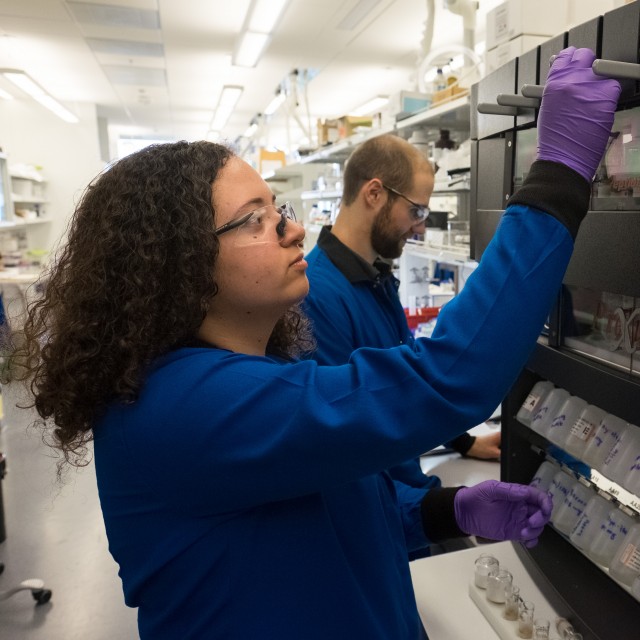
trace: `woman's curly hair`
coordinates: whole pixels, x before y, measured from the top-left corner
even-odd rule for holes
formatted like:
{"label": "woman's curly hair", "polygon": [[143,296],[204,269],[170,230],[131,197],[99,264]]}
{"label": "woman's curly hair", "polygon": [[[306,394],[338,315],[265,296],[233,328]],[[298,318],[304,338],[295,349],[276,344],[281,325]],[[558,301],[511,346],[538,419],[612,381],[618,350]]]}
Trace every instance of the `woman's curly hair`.
{"label": "woman's curly hair", "polygon": [[[28,381],[34,397],[33,403],[45,429],[47,443],[63,452],[63,461],[78,466],[88,463],[87,444],[92,440],[92,427],[111,402],[131,403],[137,399],[150,364],[160,355],[193,341],[217,290],[214,268],[218,254],[218,241],[213,232],[215,216],[212,201],[212,186],[224,164],[235,154],[226,146],[207,142],[155,144],[120,160],[97,177],[85,190],[72,218],[67,241],[46,276],[45,295],[30,305],[22,334],[13,355],[19,379]],[[269,353],[292,357],[310,349],[312,343],[308,320],[295,306],[278,323],[269,342]]]}

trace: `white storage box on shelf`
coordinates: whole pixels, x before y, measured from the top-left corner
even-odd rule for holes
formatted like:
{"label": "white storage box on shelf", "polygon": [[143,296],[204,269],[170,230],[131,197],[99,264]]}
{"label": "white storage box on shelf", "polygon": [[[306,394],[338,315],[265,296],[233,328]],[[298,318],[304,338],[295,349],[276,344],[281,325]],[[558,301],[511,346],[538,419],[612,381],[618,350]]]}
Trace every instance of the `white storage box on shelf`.
{"label": "white storage box on shelf", "polygon": [[567,26],[567,0],[539,0],[535,2],[528,0],[507,0],[487,13],[486,24],[486,46],[489,50],[503,43],[522,35],[532,35],[550,37],[564,31]]}
{"label": "white storage box on shelf", "polygon": [[487,74],[496,70],[508,62],[548,40],[548,36],[522,35],[503,43],[492,49],[486,51],[485,58],[485,65]]}

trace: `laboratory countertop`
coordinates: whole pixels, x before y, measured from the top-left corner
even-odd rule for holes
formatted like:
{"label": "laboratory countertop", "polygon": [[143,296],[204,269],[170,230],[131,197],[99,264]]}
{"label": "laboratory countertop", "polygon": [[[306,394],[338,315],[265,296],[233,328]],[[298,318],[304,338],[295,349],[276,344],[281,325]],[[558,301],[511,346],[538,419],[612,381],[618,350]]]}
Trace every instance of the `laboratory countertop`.
{"label": "laboratory countertop", "polygon": [[[473,585],[475,559],[482,553],[490,553],[498,558],[501,567],[509,570],[513,576],[513,583],[519,586],[523,598],[535,603],[537,617],[547,618],[553,623],[557,615],[530,576],[511,542],[502,542],[479,544],[473,539],[475,545],[467,549],[445,553],[410,562],[411,573],[419,612],[430,640],[499,640],[517,640],[517,623],[502,619],[502,605],[496,605],[486,600],[486,592]],[[463,458],[457,453],[438,454],[436,450],[429,455],[421,457],[421,467],[425,473],[439,476],[445,486],[473,485],[488,479],[500,479],[500,466],[498,462]],[[498,425],[484,423],[468,431],[473,435],[482,435],[500,430]],[[558,634],[551,633],[552,638]]]}
{"label": "laboratory countertop", "polygon": [[[513,584],[520,586],[520,594],[523,599],[533,602],[535,606],[534,618],[547,618],[553,624],[558,616],[537,586],[517,554],[512,542],[498,542],[438,555],[410,562],[412,578],[419,613],[430,640],[472,639],[477,640],[517,640],[517,623],[502,619],[502,606],[487,601],[485,591],[479,589],[473,584],[475,559],[482,553],[489,553],[499,560],[501,568],[506,568],[513,576]],[[555,631],[550,634],[552,638],[558,635]]]}
{"label": "laboratory countertop", "polygon": [[[469,486],[490,479],[500,479],[500,466],[498,461],[472,459],[463,457],[456,453],[438,453],[440,449],[435,449],[427,455],[421,457],[421,468],[424,473],[439,476],[444,486],[458,486],[462,485]],[[480,436],[500,431],[500,425],[484,423],[469,430],[470,435]]]}

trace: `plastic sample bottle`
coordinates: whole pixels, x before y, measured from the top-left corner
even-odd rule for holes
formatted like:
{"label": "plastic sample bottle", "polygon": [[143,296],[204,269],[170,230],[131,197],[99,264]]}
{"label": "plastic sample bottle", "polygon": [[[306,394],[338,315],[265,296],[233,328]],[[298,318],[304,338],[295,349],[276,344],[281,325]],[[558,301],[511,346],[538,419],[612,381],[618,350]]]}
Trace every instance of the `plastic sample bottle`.
{"label": "plastic sample bottle", "polygon": [[584,452],[582,459],[588,464],[594,468],[600,470],[612,449],[618,441],[622,432],[625,430],[627,422],[609,413],[604,416],[599,425],[593,437]]}
{"label": "plastic sample bottle", "polygon": [[533,414],[540,405],[541,402],[554,387],[553,383],[542,379],[535,384],[527,396],[516,416],[517,420],[526,426],[530,426]]}
{"label": "plastic sample bottle", "polygon": [[[640,497],[640,450],[635,452],[636,455],[631,457],[628,472],[626,476],[622,481],[622,486],[637,497]],[[634,429],[640,432],[640,427],[634,425],[630,425],[630,429]]]}
{"label": "plastic sample bottle", "polygon": [[632,526],[623,542],[616,552],[609,567],[609,573],[613,578],[630,587],[635,578],[640,575],[640,521]]}
{"label": "plastic sample bottle", "polygon": [[545,460],[539,467],[529,485],[537,488],[545,492],[548,492],[553,478],[560,469],[559,465],[547,460]]}
{"label": "plastic sample bottle", "polygon": [[571,427],[565,441],[564,449],[573,456],[582,460],[586,448],[594,435],[601,420],[606,415],[605,411],[593,405],[587,405],[581,412],[577,419]]}
{"label": "plastic sample bottle", "polygon": [[557,413],[550,421],[547,433],[549,440],[560,446],[564,445],[567,436],[582,410],[587,406],[587,402],[581,398],[574,396],[570,396],[560,407]]}
{"label": "plastic sample bottle", "polygon": [[576,481],[570,488],[562,503],[559,507],[552,519],[553,524],[556,529],[569,536],[589,501],[594,494],[593,490],[579,481]]}
{"label": "plastic sample bottle", "polygon": [[554,476],[548,491],[552,499],[553,505],[551,517],[551,521],[554,522],[555,517],[563,503],[565,498],[569,493],[572,486],[578,481],[564,470],[559,470]]}
{"label": "plastic sample bottle", "polygon": [[538,433],[546,438],[548,431],[551,420],[557,415],[559,407],[570,397],[569,392],[562,388],[556,387],[550,391],[541,403],[539,408],[534,413],[531,422],[531,428]]}
{"label": "plastic sample bottle", "polygon": [[600,525],[600,528],[588,548],[584,549],[585,553],[595,562],[604,567],[608,567],[611,561],[618,549],[624,541],[632,526],[636,523],[636,519],[621,509],[614,506]]}
{"label": "plastic sample bottle", "polygon": [[604,475],[619,484],[623,484],[626,480],[628,474],[636,459],[640,454],[640,429],[634,425],[627,424],[624,431],[608,456],[603,466],[602,471]]}
{"label": "plastic sample bottle", "polygon": [[600,529],[601,525],[606,519],[612,508],[611,500],[599,494],[596,494],[591,497],[574,526],[569,536],[572,543],[578,548],[582,550],[587,549],[593,542]]}

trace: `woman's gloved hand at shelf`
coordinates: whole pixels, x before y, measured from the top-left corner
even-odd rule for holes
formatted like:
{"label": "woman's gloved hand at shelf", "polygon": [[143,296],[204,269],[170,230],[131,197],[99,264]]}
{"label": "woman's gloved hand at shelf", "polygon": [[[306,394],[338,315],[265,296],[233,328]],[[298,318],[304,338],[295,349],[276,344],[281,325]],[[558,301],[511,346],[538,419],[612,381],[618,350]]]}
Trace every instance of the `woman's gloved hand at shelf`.
{"label": "woman's gloved hand at shelf", "polygon": [[561,163],[577,172],[589,182],[593,179],[609,138],[621,89],[620,83],[616,80],[595,75],[591,67],[596,56],[590,49],[569,47],[557,55],[550,70],[545,85],[538,120],[538,159]]}
{"label": "woman's gloved hand at shelf", "polygon": [[528,547],[534,546],[545,525],[550,519],[552,508],[552,500],[548,494],[534,487],[518,484],[489,480],[470,487],[464,487],[457,491],[454,500],[455,517],[459,528],[468,534],[480,536],[494,540],[509,540],[521,542]]}

